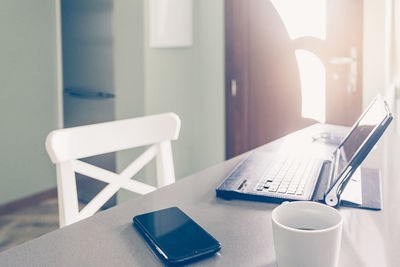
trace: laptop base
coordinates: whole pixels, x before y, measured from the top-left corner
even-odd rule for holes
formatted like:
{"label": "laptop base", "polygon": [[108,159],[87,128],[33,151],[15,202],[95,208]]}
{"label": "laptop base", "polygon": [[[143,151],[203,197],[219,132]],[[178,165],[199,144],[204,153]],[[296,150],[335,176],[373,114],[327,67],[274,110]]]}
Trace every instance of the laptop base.
{"label": "laptop base", "polygon": [[[339,206],[376,210],[382,210],[383,208],[382,198],[381,177],[380,171],[376,169],[360,167],[362,188],[362,204],[356,203],[342,199],[340,202]],[[217,197],[227,200],[237,199],[273,203],[281,203],[285,201],[296,201],[292,200],[277,198],[273,198],[256,194],[242,193],[236,191],[218,190],[216,192]],[[324,203],[324,197],[328,184],[329,171],[331,166],[331,162],[326,162],[323,167],[320,178],[316,186],[315,191],[311,200]]]}

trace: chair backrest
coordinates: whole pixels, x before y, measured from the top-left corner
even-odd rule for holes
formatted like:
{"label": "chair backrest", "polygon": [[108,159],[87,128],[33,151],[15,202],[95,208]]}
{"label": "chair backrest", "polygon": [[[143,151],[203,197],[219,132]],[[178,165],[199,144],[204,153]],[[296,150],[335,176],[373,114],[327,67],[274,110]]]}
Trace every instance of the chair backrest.
{"label": "chair backrest", "polygon": [[[76,127],[61,129],[53,131],[46,138],[46,148],[51,160],[57,167],[57,179],[60,225],[62,227],[91,216],[97,211],[121,188],[141,194],[145,194],[156,189],[156,187],[130,179],[155,157],[157,169],[157,186],[160,187],[174,182],[175,178],[170,140],[178,139],[180,128],[180,118],[174,113],[162,114]],[[152,145],[119,174],[98,167],[77,159],[148,145]],[[109,184],[101,191],[80,211],[79,210],[75,177],[75,172],[82,174]]]}

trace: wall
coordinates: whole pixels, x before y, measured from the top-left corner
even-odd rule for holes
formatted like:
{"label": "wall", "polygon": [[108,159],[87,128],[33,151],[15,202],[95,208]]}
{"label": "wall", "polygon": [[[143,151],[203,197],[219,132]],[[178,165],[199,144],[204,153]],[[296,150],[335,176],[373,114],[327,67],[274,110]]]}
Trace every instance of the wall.
{"label": "wall", "polygon": [[[224,122],[225,113],[224,97],[224,0],[193,0],[194,24],[194,46],[185,48],[150,48],[148,43],[148,1],[139,1],[120,0],[115,2],[114,8],[115,14],[115,53],[116,115],[118,119],[165,112],[174,112],[178,114],[183,122],[179,139],[172,144],[177,179],[203,169],[211,165],[224,160],[225,143]],[[137,152],[132,153],[124,152],[117,154],[117,169],[122,170]],[[145,180],[154,184],[155,178],[154,166],[150,166],[145,172],[139,173],[139,180]]]}
{"label": "wall", "polygon": [[378,1],[368,0],[364,0],[364,12],[363,53],[363,107],[366,108],[371,101],[378,93],[385,94],[388,86],[388,73],[389,75],[387,52],[388,54],[388,23],[389,13],[387,9],[389,5],[389,0]]}
{"label": "wall", "polygon": [[179,140],[173,144],[173,149],[176,168],[176,177],[180,178],[224,160],[225,148],[225,138],[224,73],[224,0],[193,0],[194,34],[193,46],[186,48],[150,48],[148,43],[148,5],[145,5],[145,87],[145,114],[152,114],[170,111],[176,112],[181,117],[182,125]]}
{"label": "wall", "polygon": [[45,150],[45,139],[48,133],[57,127],[57,76],[56,53],[55,0],[34,1],[28,0],[5,0],[1,2],[0,15],[0,59],[0,84],[1,92],[0,103],[1,123],[0,138],[0,205],[56,186],[55,169]]}
{"label": "wall", "polygon": [[[145,109],[144,96],[145,92],[144,79],[144,47],[143,34],[144,30],[143,11],[143,0],[134,1],[128,0],[119,0],[114,2],[114,65],[115,91],[116,95],[115,104],[115,113],[116,119],[124,119],[134,117],[143,116]],[[118,172],[122,171],[125,167],[143,151],[142,149],[137,149],[125,151],[117,152],[116,168]],[[120,190],[117,197],[119,202],[125,201],[131,197],[133,193],[124,190]],[[146,181],[146,175],[145,171],[141,171],[136,175],[135,179],[143,181]]]}
{"label": "wall", "polygon": [[117,119],[124,119],[144,115],[144,45],[143,34],[144,30],[143,11],[143,0],[138,0],[134,1],[130,0],[119,0],[114,2],[114,64],[115,68],[114,72],[116,93],[116,115]]}

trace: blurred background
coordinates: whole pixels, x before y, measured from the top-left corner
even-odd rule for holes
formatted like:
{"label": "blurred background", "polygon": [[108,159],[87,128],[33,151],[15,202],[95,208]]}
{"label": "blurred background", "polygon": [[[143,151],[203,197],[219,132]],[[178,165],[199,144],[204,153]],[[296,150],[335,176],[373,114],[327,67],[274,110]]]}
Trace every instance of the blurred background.
{"label": "blurred background", "polygon": [[[0,19],[0,110],[1,116],[0,149],[0,251],[57,228],[56,171],[47,154],[44,145],[47,134],[55,129],[168,112],[177,112],[182,122],[180,138],[172,144],[177,180],[314,123],[353,124],[362,111],[378,93],[385,95],[395,112],[399,88],[400,10],[398,0],[368,0],[158,0],[1,0]],[[104,155],[86,160],[109,170],[120,171],[140,153],[141,149]],[[77,176],[78,189],[82,206],[103,186],[83,176]],[[150,166],[138,174],[137,179],[155,184],[155,169]],[[107,204],[112,206],[133,196],[126,192],[122,192]]]}

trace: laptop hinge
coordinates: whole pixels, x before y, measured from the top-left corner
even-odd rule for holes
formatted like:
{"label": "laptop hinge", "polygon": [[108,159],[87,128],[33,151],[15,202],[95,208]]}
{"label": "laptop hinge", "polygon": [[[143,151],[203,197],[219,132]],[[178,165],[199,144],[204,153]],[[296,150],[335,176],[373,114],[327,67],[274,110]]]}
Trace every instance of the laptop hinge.
{"label": "laptop hinge", "polygon": [[336,148],[333,154],[332,165],[332,167],[330,171],[329,180],[328,186],[325,193],[328,193],[329,190],[332,186],[335,181],[333,179],[337,177],[338,167],[339,169],[340,156],[340,152],[339,148]]}

